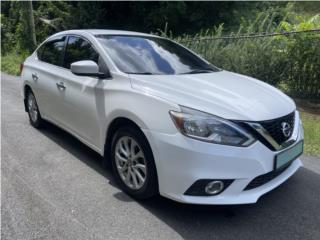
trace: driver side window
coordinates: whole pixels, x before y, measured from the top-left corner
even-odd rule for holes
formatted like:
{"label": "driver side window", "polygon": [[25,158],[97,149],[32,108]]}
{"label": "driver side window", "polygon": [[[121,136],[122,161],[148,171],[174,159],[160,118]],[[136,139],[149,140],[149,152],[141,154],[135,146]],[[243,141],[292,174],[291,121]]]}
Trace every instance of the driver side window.
{"label": "driver side window", "polygon": [[75,36],[69,36],[65,52],[64,63],[64,67],[68,69],[70,69],[71,63],[84,60],[91,60],[99,64],[99,55],[94,49],[89,42],[79,37]]}

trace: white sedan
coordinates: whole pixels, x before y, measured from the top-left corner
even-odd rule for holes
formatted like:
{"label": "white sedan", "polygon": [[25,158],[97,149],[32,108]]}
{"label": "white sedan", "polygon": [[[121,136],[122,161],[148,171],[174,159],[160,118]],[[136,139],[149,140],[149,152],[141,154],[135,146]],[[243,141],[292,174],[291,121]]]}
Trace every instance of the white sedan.
{"label": "white sedan", "polygon": [[110,163],[119,186],[128,194],[138,199],[145,199],[158,194],[180,202],[198,204],[233,204],[254,203],[262,195],[278,186],[296,172],[302,164],[299,158],[303,150],[303,131],[298,112],[294,103],[289,97],[270,85],[249,77],[219,69],[181,45],[161,37],[135,32],[104,30],[70,30],[55,34],[43,42],[21,66],[22,86],[25,108],[29,115],[31,125],[37,128],[46,120],[62,128],[99,153]]}

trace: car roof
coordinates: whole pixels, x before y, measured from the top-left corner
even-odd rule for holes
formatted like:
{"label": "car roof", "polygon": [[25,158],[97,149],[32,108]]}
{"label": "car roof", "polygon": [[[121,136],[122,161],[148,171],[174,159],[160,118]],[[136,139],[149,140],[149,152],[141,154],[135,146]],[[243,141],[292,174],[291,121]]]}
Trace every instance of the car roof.
{"label": "car roof", "polygon": [[84,34],[88,33],[92,35],[116,35],[141,36],[156,36],[154,35],[139,32],[129,31],[117,30],[99,29],[76,29],[74,30],[70,30],[59,32],[53,35],[54,36],[56,36],[64,34]]}

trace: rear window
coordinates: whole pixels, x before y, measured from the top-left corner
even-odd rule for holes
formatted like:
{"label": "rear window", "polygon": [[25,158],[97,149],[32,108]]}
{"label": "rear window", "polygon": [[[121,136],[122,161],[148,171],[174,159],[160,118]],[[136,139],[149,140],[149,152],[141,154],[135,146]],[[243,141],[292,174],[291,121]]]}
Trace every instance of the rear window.
{"label": "rear window", "polygon": [[64,39],[62,40],[51,41],[46,43],[42,46],[41,46],[37,52],[38,57],[41,61],[49,63],[54,65],[61,66],[62,55],[64,46]]}

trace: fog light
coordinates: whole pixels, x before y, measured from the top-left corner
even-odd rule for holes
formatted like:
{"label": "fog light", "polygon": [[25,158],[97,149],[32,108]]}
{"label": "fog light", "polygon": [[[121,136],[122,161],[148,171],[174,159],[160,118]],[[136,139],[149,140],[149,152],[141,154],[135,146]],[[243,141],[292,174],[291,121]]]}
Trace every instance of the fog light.
{"label": "fog light", "polygon": [[231,185],[234,180],[235,179],[200,179],[196,181],[187,189],[187,191],[183,194],[191,196],[206,196],[208,197],[220,194],[224,191]]}
{"label": "fog light", "polygon": [[208,194],[213,195],[220,193],[224,188],[224,183],[221,181],[212,181],[208,183],[205,188],[205,192]]}

